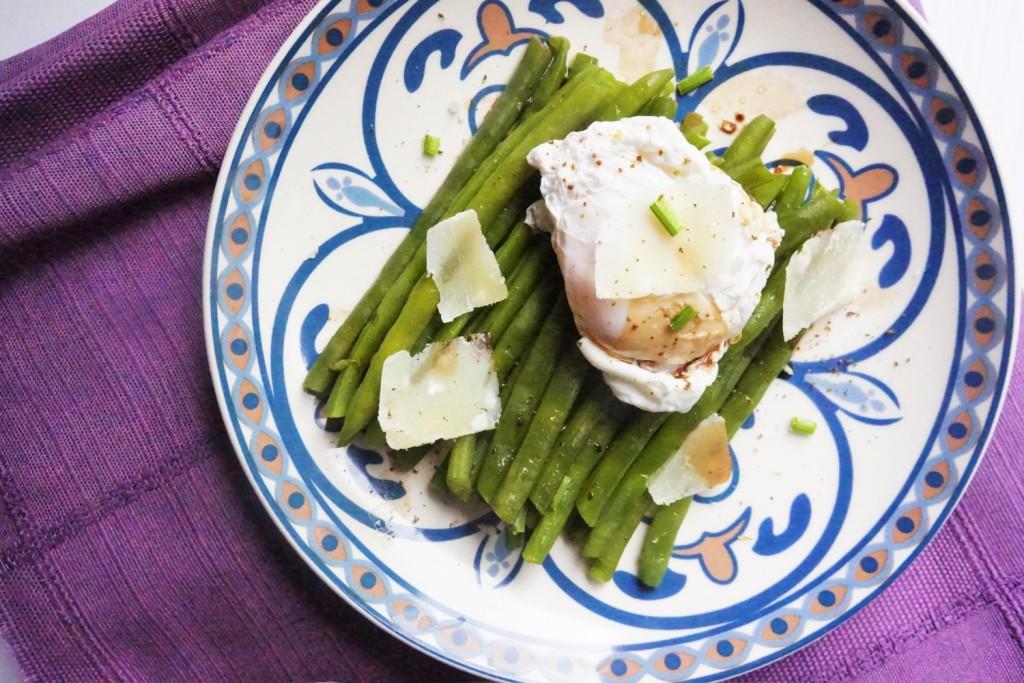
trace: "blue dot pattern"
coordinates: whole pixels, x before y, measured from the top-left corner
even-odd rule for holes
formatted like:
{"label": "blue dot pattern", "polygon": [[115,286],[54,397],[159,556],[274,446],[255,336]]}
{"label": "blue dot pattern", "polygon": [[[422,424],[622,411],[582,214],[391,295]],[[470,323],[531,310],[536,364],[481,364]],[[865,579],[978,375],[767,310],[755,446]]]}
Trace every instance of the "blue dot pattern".
{"label": "blue dot pattern", "polygon": [[988,263],[977,266],[976,275],[983,280],[990,280],[994,278],[997,272],[995,266],[989,263]]}
{"label": "blue dot pattern", "polygon": [[254,393],[249,393],[242,397],[242,405],[247,409],[252,410],[259,406],[260,400],[258,395]]}
{"label": "blue dot pattern", "polygon": [[933,488],[937,488],[943,485],[945,478],[941,473],[937,472],[929,472],[925,478],[927,485]]}
{"label": "blue dot pattern", "polygon": [[955,112],[949,107],[944,107],[938,111],[936,115],[936,121],[941,125],[946,125],[952,122],[955,117]]}
{"label": "blue dot pattern", "polygon": [[288,497],[287,501],[289,506],[294,509],[300,509],[304,505],[305,501],[305,497],[302,493],[298,492],[292,492]]}

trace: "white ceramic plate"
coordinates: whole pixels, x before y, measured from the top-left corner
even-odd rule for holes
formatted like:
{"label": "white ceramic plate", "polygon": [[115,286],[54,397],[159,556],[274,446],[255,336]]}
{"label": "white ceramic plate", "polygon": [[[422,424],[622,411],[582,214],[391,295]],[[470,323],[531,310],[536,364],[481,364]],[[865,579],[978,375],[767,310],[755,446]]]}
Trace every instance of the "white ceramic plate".
{"label": "white ceramic plate", "polygon": [[[216,191],[205,258],[206,332],[212,371],[224,417],[243,466],[278,527],[323,580],[366,616],[408,643],[458,667],[492,678],[535,680],[708,680],[734,675],[783,656],[838,625],[905,567],[948,515],[980,460],[1009,374],[1016,312],[1012,249],[1003,193],[987,141],[957,79],[904,4],[890,0],[689,0],[658,3],[654,0],[326,0],[291,35],[253,95],[228,151]],[[662,588],[645,591],[632,573],[640,536],[635,537],[612,583],[588,582],[574,548],[560,541],[544,566],[525,565],[481,509],[441,505],[425,492],[430,466],[399,476],[377,454],[356,448],[335,451],[312,398],[300,391],[304,371],[438,185],[456,154],[427,159],[419,151],[424,133],[440,135],[447,151],[460,150],[517,63],[527,38],[538,33],[564,34],[624,79],[671,65],[680,77],[708,63],[717,70],[714,85],[680,101],[680,113],[696,108],[712,123],[766,112],[780,127],[765,158],[804,158],[824,182],[859,200],[872,223],[871,291],[824,336],[808,335],[788,381],[777,381],[734,445],[734,480],[691,508]],[[791,435],[785,427],[791,415],[814,417],[822,427],[812,439]]]}

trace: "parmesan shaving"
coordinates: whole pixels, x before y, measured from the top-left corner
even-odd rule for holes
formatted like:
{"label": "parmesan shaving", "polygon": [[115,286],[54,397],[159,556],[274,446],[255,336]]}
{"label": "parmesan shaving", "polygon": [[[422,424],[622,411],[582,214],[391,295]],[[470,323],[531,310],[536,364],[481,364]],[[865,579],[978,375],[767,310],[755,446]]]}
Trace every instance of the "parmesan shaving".
{"label": "parmesan shaving", "polygon": [[426,240],[427,271],[434,281],[440,294],[438,309],[443,322],[448,322],[479,307],[495,303],[506,298],[508,293],[505,281],[493,252],[488,245],[475,212],[471,210],[459,213],[433,226],[427,233]]}

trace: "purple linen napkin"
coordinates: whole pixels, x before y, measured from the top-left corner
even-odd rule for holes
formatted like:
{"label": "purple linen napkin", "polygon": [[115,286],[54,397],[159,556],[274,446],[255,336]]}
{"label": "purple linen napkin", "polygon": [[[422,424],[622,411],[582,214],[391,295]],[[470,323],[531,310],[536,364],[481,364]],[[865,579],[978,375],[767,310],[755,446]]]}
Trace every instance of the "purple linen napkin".
{"label": "purple linen napkin", "polygon": [[[235,680],[450,681],[470,678],[415,652],[379,631],[323,586],[279,535],[250,489],[227,440],[209,381],[202,334],[200,283],[205,225],[216,172],[239,112],[270,57],[313,4],[310,0],[251,2],[216,0],[125,0],[45,45],[0,64],[0,442],[0,628],[29,680]],[[1024,371],[1018,369],[996,438],[961,506],[927,550],[885,593],[842,627],[793,657],[749,676],[763,681],[919,681],[1024,680],[1024,478],[1017,451],[1024,440]]]}

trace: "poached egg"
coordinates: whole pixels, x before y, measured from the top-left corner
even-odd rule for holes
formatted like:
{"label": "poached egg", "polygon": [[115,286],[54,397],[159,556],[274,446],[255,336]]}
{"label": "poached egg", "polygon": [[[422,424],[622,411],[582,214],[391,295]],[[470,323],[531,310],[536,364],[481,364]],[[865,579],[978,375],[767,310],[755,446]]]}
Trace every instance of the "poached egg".
{"label": "poached egg", "polygon": [[[639,117],[596,123],[563,139],[542,144],[531,151],[527,161],[540,171],[543,205],[529,212],[533,223],[548,224],[576,325],[581,337],[579,348],[620,400],[650,412],[686,412],[718,375],[718,360],[752,314],[774,262],[774,251],[783,236],[774,213],[764,211],[741,187],[684,138],[677,125],[664,117]],[[684,227],[672,237],[648,207],[662,198],[680,219]],[[672,329],[671,320],[689,306],[698,314],[679,329]]]}

